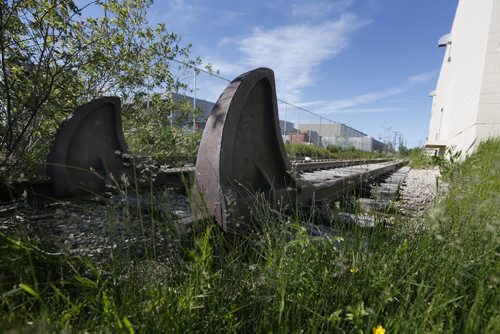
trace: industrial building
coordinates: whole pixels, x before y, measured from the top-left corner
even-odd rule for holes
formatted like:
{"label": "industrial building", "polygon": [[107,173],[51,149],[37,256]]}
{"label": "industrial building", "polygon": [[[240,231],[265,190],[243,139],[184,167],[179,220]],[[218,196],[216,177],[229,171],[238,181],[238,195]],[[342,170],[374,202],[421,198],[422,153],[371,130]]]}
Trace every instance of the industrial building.
{"label": "industrial building", "polygon": [[318,132],[320,136],[325,137],[359,137],[366,136],[366,134],[344,124],[335,122],[320,124],[305,124],[307,123],[300,124],[299,129],[302,131],[306,131],[310,130]]}
{"label": "industrial building", "polygon": [[[284,142],[294,142],[307,143],[325,147],[329,145],[337,145],[344,148],[353,147],[360,150],[367,151],[382,151],[386,150],[386,145],[370,136],[367,135],[344,124],[334,122],[323,124],[301,124],[298,130],[293,122],[283,120],[279,120],[280,131]],[[196,131],[203,131],[207,120],[215,104],[215,103],[201,99],[195,101],[193,97],[179,94],[174,94],[174,98],[175,102],[186,101],[191,105],[195,103],[197,108],[201,110],[201,115],[197,117],[194,124]],[[171,117],[174,119],[180,115],[180,112],[174,112]],[[192,117],[188,117],[187,123],[192,125]]]}
{"label": "industrial building", "polygon": [[386,151],[388,147],[385,143],[379,141],[370,136],[366,135],[365,136],[353,137],[322,137],[322,141],[325,146],[331,145],[335,145],[340,146],[343,148],[353,147],[359,150],[369,152],[379,151],[382,152]]}
{"label": "industrial building", "polygon": [[[187,114],[187,115],[178,110],[172,111],[169,116],[169,122],[173,123],[180,119],[184,124],[189,126],[193,126],[196,131],[202,132],[210,115],[215,103],[206,100],[200,99],[196,99],[192,97],[186,95],[175,93],[171,93],[174,101],[176,103],[185,101],[191,108],[191,111],[195,105],[199,114],[196,118],[193,125],[193,117],[192,113]],[[146,99],[143,103],[144,108],[151,108],[151,99]]]}
{"label": "industrial building", "polygon": [[344,148],[353,147],[359,150],[366,151],[384,151],[387,149],[387,145],[360,131],[341,123],[331,122],[332,123],[320,124],[300,124],[299,128],[303,132],[313,131],[319,133],[319,145],[325,147],[329,145],[337,145]]}
{"label": "industrial building", "polygon": [[321,146],[321,138],[318,133],[318,132],[310,130],[308,130],[303,132],[299,131],[293,132],[288,134],[286,140],[290,142],[303,143],[313,144],[319,146]]}
{"label": "industrial building", "polygon": [[455,152],[461,152],[463,157],[473,152],[480,142],[500,135],[500,0],[459,0],[457,9],[451,31],[440,38],[437,45],[444,48],[444,57],[436,89],[429,94],[432,98],[432,110],[426,147],[434,151],[434,153],[443,155],[447,149],[451,149]]}
{"label": "industrial building", "polygon": [[[187,101],[191,105],[195,105],[197,110],[198,109],[202,112],[195,120],[195,130],[202,132],[211,113],[215,103],[206,100],[195,98],[185,95],[173,93],[173,97],[175,102]],[[192,124],[192,116],[189,116],[187,122],[188,124]],[[181,113],[177,112],[178,114],[177,116],[175,112],[172,116],[174,120]]]}
{"label": "industrial building", "polygon": [[279,124],[281,131],[282,135],[289,135],[289,134],[298,132],[298,128],[297,130],[294,126],[294,123],[292,122],[281,120],[279,120]]}

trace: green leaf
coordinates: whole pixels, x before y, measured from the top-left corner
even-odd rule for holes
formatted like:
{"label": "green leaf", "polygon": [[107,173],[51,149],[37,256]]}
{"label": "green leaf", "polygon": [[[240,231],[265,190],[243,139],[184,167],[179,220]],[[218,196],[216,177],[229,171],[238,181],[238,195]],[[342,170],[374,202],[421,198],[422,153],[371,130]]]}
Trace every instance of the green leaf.
{"label": "green leaf", "polygon": [[19,287],[20,288],[24,291],[38,299],[41,300],[41,299],[38,293],[32,288],[28,285],[20,282]]}
{"label": "green leaf", "polygon": [[129,334],[134,334],[135,332],[133,326],[127,317],[125,315],[122,320],[126,330],[127,330]]}

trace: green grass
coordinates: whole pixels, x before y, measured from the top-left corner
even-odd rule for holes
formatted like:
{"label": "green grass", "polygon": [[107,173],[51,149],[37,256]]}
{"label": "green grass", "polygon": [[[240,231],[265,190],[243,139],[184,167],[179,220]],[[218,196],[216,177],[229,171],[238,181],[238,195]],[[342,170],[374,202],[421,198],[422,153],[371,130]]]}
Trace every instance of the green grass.
{"label": "green grass", "polygon": [[[257,232],[248,236],[225,236],[211,222],[201,225],[184,237],[170,235],[145,256],[134,258],[124,245],[118,246],[112,259],[105,259],[98,267],[85,259],[58,254],[59,250],[45,238],[34,239],[22,233],[0,234],[0,331],[14,330],[40,332],[79,331],[98,332],[332,332],[338,333],[369,332],[380,323],[389,333],[439,333],[443,332],[496,333],[500,331],[499,265],[500,189],[500,140],[485,142],[477,153],[449,172],[450,187],[447,196],[437,203],[427,218],[417,223],[399,219],[393,228],[362,229],[350,226],[332,226],[339,231],[334,238],[310,238],[303,222],[314,222],[313,215],[296,214],[290,218],[279,214],[259,203],[255,210],[255,222],[261,225]],[[168,223],[158,218],[159,225]]]}
{"label": "green grass", "polygon": [[421,169],[432,168],[437,166],[440,170],[442,175],[447,179],[448,175],[457,163],[461,155],[461,151],[456,152],[452,149],[448,149],[444,155],[445,156],[438,156],[430,155],[426,152],[424,148],[417,147],[412,149],[405,150],[402,155],[400,151],[400,157],[410,160],[412,168]]}

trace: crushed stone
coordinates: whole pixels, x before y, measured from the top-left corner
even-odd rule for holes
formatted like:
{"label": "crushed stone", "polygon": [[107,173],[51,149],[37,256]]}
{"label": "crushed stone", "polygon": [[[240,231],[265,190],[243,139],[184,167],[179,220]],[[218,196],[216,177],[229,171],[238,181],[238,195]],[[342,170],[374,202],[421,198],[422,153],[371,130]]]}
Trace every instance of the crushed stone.
{"label": "crushed stone", "polygon": [[435,168],[433,169],[411,169],[406,177],[404,182],[401,187],[399,193],[400,198],[396,205],[398,211],[402,216],[410,218],[416,218],[423,217],[427,213],[429,209],[435,202],[439,193],[445,188],[441,184],[440,173],[439,169]]}
{"label": "crushed stone", "polygon": [[38,240],[42,241],[49,240],[68,254],[89,258],[96,263],[116,255],[117,247],[122,253],[124,249],[133,258],[142,257],[148,251],[155,248],[164,249],[173,242],[172,238],[175,234],[175,227],[168,223],[189,213],[189,204],[186,196],[172,192],[165,192],[157,196],[154,201],[146,199],[140,201],[132,196],[125,196],[121,198],[113,195],[110,199],[61,201],[53,203],[40,208],[33,208],[26,205],[19,205],[14,209],[9,206],[0,211],[0,231],[6,233],[15,238],[27,238],[34,241]]}

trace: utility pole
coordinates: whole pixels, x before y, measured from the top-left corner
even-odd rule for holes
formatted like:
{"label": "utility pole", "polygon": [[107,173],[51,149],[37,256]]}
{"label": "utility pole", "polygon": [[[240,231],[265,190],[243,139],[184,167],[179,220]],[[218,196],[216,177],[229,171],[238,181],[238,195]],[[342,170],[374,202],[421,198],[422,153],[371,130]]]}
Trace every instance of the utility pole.
{"label": "utility pole", "polygon": [[288,105],[289,104],[285,103],[285,113],[284,128],[284,135],[288,134],[287,133],[287,107]]}
{"label": "utility pole", "polygon": [[196,119],[195,115],[196,111],[196,81],[197,77],[196,68],[193,68],[194,74],[194,86],[193,103],[193,122],[192,126],[193,128],[193,132],[195,132],[196,124]]}

